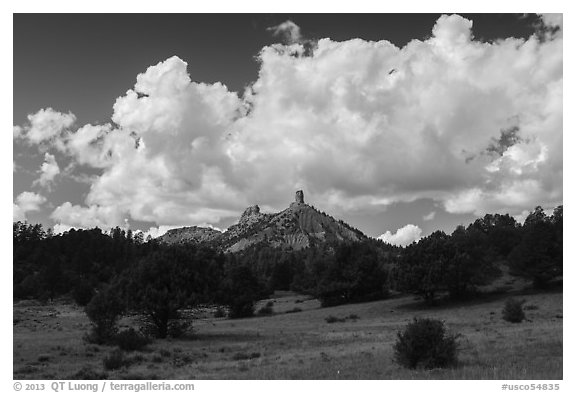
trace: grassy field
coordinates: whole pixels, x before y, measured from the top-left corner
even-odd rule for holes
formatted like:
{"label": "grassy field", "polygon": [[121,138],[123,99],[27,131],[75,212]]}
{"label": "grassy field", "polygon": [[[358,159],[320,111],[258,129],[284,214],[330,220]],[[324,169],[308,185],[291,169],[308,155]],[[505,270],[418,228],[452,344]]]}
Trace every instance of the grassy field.
{"label": "grassy field", "polygon": [[[413,298],[408,296],[380,301],[321,309],[317,300],[289,293],[281,293],[274,297],[274,315],[237,320],[209,317],[195,321],[193,334],[188,338],[157,340],[144,351],[127,353],[129,365],[116,370],[104,370],[103,361],[115,348],[84,343],[82,338],[91,325],[80,307],[63,303],[43,305],[27,301],[14,304],[13,371],[14,379],[104,379],[416,379],[562,379],[563,349],[562,293],[516,293],[515,297],[526,300],[525,307],[528,320],[518,324],[506,323],[500,315],[507,296],[492,296],[481,301],[424,308]],[[397,332],[415,317],[431,317],[445,320],[451,331],[461,334],[458,368],[444,370],[414,371],[401,368],[392,361],[392,348]],[[327,323],[328,317],[336,317],[340,322]],[[123,325],[129,325],[132,321],[124,320]]]}

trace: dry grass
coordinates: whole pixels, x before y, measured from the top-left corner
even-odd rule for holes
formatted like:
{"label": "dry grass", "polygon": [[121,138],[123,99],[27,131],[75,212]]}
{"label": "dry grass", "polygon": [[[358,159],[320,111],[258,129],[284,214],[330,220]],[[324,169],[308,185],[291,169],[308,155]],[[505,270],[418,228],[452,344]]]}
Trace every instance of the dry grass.
{"label": "dry grass", "polygon": [[[534,294],[522,296],[531,307],[526,312],[529,321],[518,324],[506,323],[500,316],[506,296],[479,302],[437,307],[430,309],[414,306],[414,299],[406,297],[368,303],[321,309],[317,300],[282,292],[274,301],[275,314],[269,317],[234,320],[215,318],[196,321],[193,338],[155,341],[146,351],[130,353],[128,365],[117,370],[104,370],[103,361],[115,348],[87,344],[81,339],[89,329],[89,322],[80,308],[70,305],[41,306],[27,303],[14,305],[14,379],[45,379],[82,377],[82,370],[91,369],[98,375],[113,379],[392,379],[562,379],[562,293]],[[392,361],[392,346],[400,329],[413,318],[426,316],[445,320],[450,329],[462,335],[458,367],[446,370],[414,371],[401,368]],[[342,323],[327,323],[325,319],[331,316],[342,319]],[[286,313],[296,307],[302,312]]]}

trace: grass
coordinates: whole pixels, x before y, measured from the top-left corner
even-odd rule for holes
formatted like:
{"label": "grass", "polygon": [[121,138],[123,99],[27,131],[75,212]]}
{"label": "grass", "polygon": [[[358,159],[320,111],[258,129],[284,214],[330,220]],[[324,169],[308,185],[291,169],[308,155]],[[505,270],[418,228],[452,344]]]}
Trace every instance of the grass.
{"label": "grass", "polygon": [[[157,379],[314,379],[562,379],[563,354],[562,349],[563,328],[562,323],[562,293],[529,293],[521,295],[532,307],[525,309],[528,321],[512,325],[501,319],[501,311],[508,296],[489,297],[481,301],[428,308],[417,306],[411,296],[360,304],[346,305],[322,309],[317,300],[288,293],[274,299],[275,314],[268,317],[230,320],[209,316],[194,323],[194,338],[157,340],[149,344],[146,351],[127,356],[128,363],[117,369],[105,370],[102,362],[115,348],[84,343],[82,337],[89,329],[89,322],[80,308],[70,304],[14,304],[14,314],[18,316],[18,323],[13,326],[13,361],[14,379],[110,378],[123,379],[139,376]],[[459,363],[456,368],[441,370],[407,370],[394,363],[392,346],[396,339],[396,333],[415,317],[429,317],[444,320],[451,331],[462,334]],[[326,323],[326,317],[342,318],[346,323]],[[134,320],[121,320],[122,329],[132,327]],[[302,311],[288,312],[297,306]],[[256,306],[263,307],[269,299]]]}

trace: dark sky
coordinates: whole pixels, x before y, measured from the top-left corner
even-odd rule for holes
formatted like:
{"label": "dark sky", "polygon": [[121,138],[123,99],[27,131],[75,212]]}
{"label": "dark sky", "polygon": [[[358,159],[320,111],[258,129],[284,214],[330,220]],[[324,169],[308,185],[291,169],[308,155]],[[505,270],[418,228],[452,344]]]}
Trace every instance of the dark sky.
{"label": "dark sky", "polygon": [[[440,14],[48,14],[14,14],[14,124],[22,124],[27,115],[47,106],[65,112],[72,111],[81,123],[108,121],[112,113],[111,103],[133,85],[136,75],[148,67],[176,54],[189,63],[188,70],[193,80],[210,83],[221,81],[231,90],[241,92],[245,86],[257,78],[258,66],[255,57],[261,48],[278,41],[266,29],[289,19],[299,25],[305,37],[313,39],[328,37],[337,41],[358,38],[373,40],[385,39],[401,47],[411,39],[426,39]],[[461,14],[474,21],[473,32],[477,39],[490,40],[502,37],[527,37],[533,32],[534,16],[524,17],[518,14]]]}

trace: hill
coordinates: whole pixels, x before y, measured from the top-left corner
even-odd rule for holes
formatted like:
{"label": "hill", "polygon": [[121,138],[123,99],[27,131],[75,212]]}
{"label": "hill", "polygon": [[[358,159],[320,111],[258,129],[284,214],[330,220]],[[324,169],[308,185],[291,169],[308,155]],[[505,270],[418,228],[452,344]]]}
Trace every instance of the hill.
{"label": "hill", "polygon": [[265,244],[274,248],[300,250],[318,244],[336,244],[344,242],[354,242],[368,239],[365,234],[342,221],[334,218],[305,203],[303,191],[297,191],[294,202],[287,208],[277,213],[262,213],[258,205],[248,207],[241,216],[237,224],[231,225],[226,232],[220,232],[210,228],[196,227],[187,227],[170,230],[158,240],[169,244],[180,243],[208,243],[225,252],[237,252],[257,244]]}

